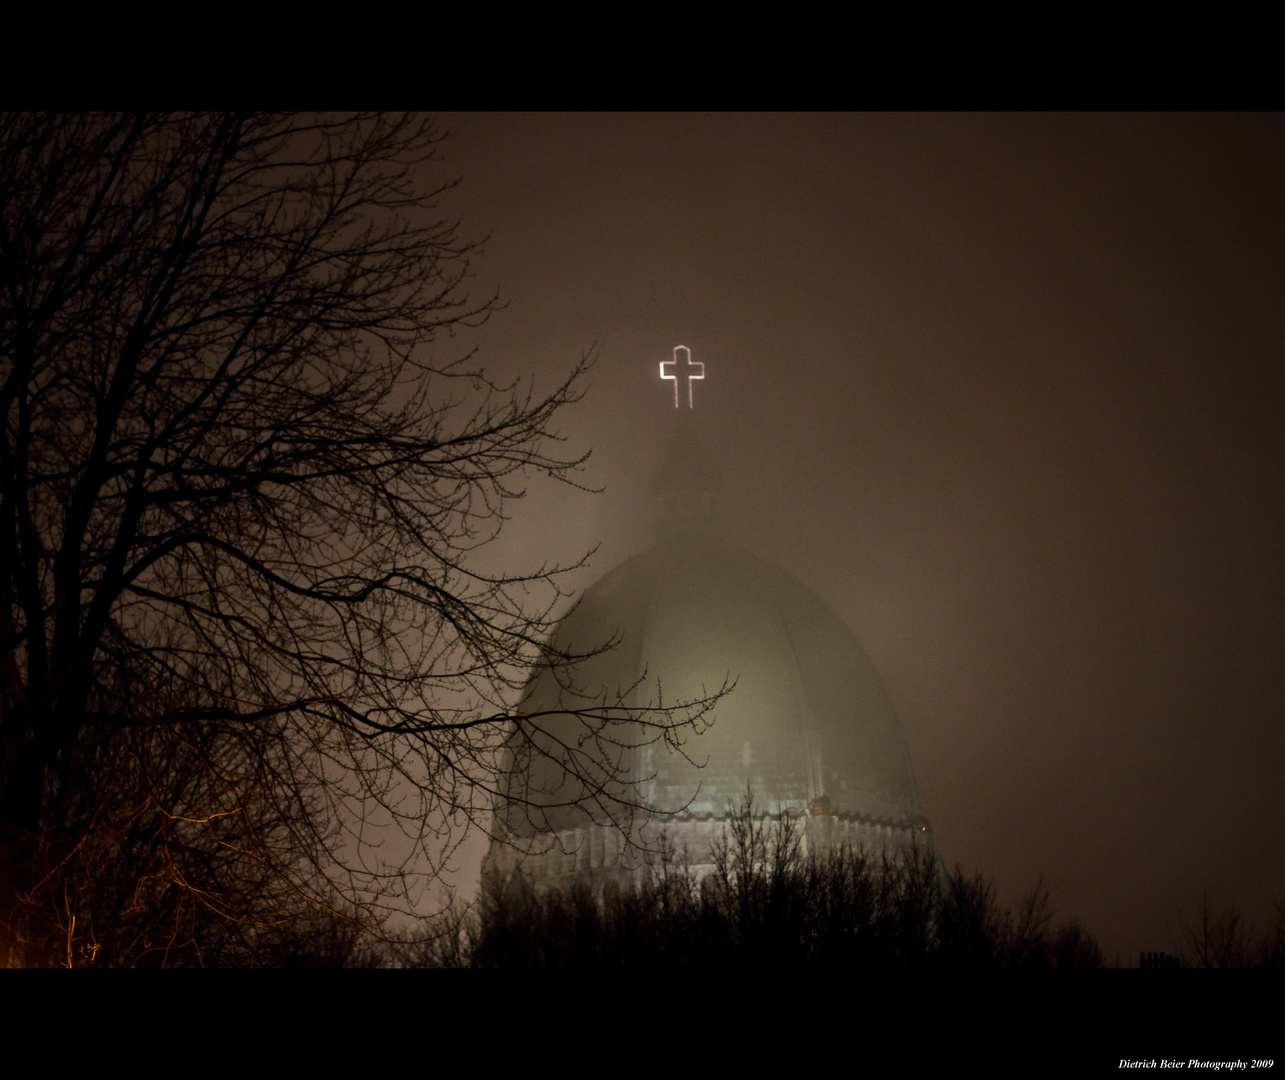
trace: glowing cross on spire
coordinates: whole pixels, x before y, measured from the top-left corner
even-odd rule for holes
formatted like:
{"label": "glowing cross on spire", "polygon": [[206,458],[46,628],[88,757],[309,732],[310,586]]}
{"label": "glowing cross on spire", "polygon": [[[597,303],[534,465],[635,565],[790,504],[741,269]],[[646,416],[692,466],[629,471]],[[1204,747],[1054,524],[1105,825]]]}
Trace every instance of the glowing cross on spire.
{"label": "glowing cross on spire", "polygon": [[[691,361],[689,348],[680,344],[673,349],[673,360],[660,362],[660,376],[662,380],[674,381],[675,408],[681,408],[679,384],[685,379],[687,388],[688,408],[693,408],[692,387],[692,380],[704,380],[704,363]],[[666,374],[666,367],[673,369],[673,373]],[[683,355],[683,361],[679,358],[680,351]],[[698,373],[693,369],[699,369]]]}

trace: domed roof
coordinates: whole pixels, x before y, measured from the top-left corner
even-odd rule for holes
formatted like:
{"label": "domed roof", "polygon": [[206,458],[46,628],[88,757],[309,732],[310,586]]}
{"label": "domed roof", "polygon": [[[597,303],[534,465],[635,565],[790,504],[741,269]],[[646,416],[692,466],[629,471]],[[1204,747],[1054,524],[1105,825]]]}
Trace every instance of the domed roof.
{"label": "domed roof", "polygon": [[[592,585],[558,628],[551,643],[563,653],[587,652],[615,639],[615,647],[578,665],[571,686],[553,670],[537,671],[524,693],[520,712],[541,715],[540,731],[591,771],[597,762],[618,762],[636,784],[626,798],[663,812],[722,816],[752,788],[757,803],[769,809],[804,809],[824,796],[833,815],[907,825],[919,812],[916,788],[897,716],[874,668],[855,636],[809,588],[774,565],[736,548],[708,529],[672,532]],[[612,813],[587,813],[582,804],[584,790],[552,756],[536,752],[524,762],[512,781],[523,785],[504,817],[512,835],[569,829]],[[594,727],[558,710],[598,703],[665,706],[715,693],[728,680],[736,687],[714,707],[711,725],[675,749],[639,730],[634,737]]]}

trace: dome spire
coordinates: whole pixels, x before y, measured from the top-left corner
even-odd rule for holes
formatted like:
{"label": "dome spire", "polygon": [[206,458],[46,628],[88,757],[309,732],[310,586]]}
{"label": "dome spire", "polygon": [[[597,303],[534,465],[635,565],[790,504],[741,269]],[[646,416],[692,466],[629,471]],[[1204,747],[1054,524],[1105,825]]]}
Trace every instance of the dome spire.
{"label": "dome spire", "polygon": [[652,477],[651,492],[653,498],[655,531],[659,537],[675,533],[713,530],[718,524],[719,508],[724,487],[722,476],[699,432],[696,420],[690,410],[683,409],[676,417],[668,449]]}

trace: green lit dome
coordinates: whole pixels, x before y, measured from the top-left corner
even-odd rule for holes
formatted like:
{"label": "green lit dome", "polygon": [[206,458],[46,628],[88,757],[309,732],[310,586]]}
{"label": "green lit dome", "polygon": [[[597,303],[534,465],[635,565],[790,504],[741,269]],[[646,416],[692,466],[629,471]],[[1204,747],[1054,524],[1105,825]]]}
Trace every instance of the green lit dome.
{"label": "green lit dome", "polygon": [[[548,666],[533,672],[519,707],[529,720],[513,732],[507,797],[497,807],[497,835],[485,871],[504,878],[518,871],[536,884],[559,886],[629,879],[664,847],[685,852],[696,875],[706,874],[729,813],[751,790],[758,808],[805,815],[805,844],[810,851],[840,844],[888,851],[905,846],[927,832],[898,718],[873,666],[855,636],[815,594],[783,570],[728,543],[718,515],[723,483],[688,416],[681,416],[653,484],[658,541],[593,584],[551,637],[553,655],[584,655],[613,640],[616,647],[581,662],[571,675]],[[736,685],[677,747],[645,723],[658,717],[645,709],[702,699],[718,692],[728,682]],[[596,708],[615,718],[632,714],[630,722],[603,725],[585,717]]]}
{"label": "green lit dome", "polygon": [[[920,812],[915,784],[897,716],[873,666],[852,632],[804,585],[772,564],[731,546],[707,528],[672,530],[649,550],[625,562],[591,587],[554,633],[554,645],[568,652],[589,650],[614,637],[618,646],[581,664],[569,689],[550,670],[536,673],[523,696],[522,713],[550,713],[540,722],[545,733],[590,760],[619,752],[637,786],[632,795],[656,810],[691,817],[721,817],[751,789],[764,809],[807,810],[907,830]],[[736,688],[717,704],[709,730],[688,737],[681,753],[644,736],[622,740],[636,746],[598,745],[581,719],[556,713],[570,702],[617,701],[623,692],[632,706],[697,699],[718,690],[728,678]],[[513,836],[553,832],[589,824],[591,815],[575,804],[584,792],[553,759],[536,755],[526,763],[517,801],[537,804],[536,811],[512,806],[506,820]]]}

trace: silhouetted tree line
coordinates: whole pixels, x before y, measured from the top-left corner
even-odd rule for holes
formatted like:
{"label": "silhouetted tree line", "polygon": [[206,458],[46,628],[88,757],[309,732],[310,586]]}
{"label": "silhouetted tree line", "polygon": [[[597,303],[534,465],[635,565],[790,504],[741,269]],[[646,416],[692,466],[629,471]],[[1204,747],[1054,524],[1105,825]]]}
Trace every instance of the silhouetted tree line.
{"label": "silhouetted tree line", "polygon": [[[680,853],[667,852],[641,884],[535,890],[520,876],[486,880],[476,905],[449,909],[397,962],[414,966],[455,968],[714,967],[724,968],[778,966],[797,968],[896,967],[947,970],[1094,968],[1111,966],[1094,936],[1076,919],[1056,916],[1048,887],[1040,880],[1016,907],[1004,906],[982,874],[948,873],[930,847],[918,845],[896,851],[871,852],[845,847],[805,853],[801,822],[784,815],[765,821],[749,797],[731,814],[725,838],[713,851],[713,871],[698,879]],[[1217,912],[1206,899],[1196,919],[1180,918],[1176,944],[1184,967],[1285,967],[1285,904],[1277,902],[1275,925],[1256,940],[1251,923],[1236,910]]]}
{"label": "silhouetted tree line", "polygon": [[949,875],[927,845],[878,854],[842,847],[805,855],[800,822],[784,815],[765,823],[748,798],[731,817],[725,840],[713,850],[713,871],[698,881],[679,856],[662,858],[650,878],[633,886],[533,891],[519,875],[507,881],[488,880],[473,911],[447,913],[413,960],[428,967],[541,968],[647,966],[713,966],[1017,968],[1102,967],[1102,948],[1076,920],[1055,921],[1048,889],[1041,882],[1014,911],[1003,907],[981,876]]}
{"label": "silhouetted tree line", "polygon": [[1217,910],[1206,895],[1195,918],[1179,917],[1177,940],[1183,966],[1210,969],[1225,969],[1257,967],[1278,969],[1285,968],[1285,900],[1274,903],[1275,921],[1265,933],[1256,938],[1252,922],[1235,905],[1223,911]]}

